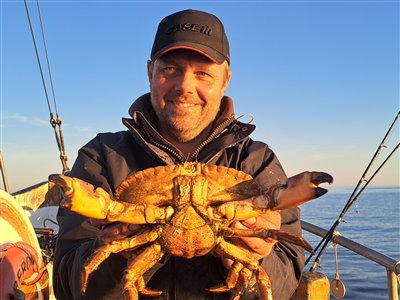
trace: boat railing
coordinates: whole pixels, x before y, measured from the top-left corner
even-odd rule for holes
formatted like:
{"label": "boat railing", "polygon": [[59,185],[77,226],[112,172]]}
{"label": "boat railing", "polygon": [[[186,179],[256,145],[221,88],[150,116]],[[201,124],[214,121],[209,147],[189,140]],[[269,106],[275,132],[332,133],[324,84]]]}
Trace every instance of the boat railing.
{"label": "boat railing", "polygon": [[[388,300],[399,300],[398,284],[398,280],[397,278],[400,273],[400,262],[374,250],[353,241],[349,239],[339,235],[335,235],[332,240],[335,243],[347,249],[372,261],[386,268],[387,273]],[[303,230],[318,236],[323,237],[327,234],[327,230],[302,220],[301,223]]]}

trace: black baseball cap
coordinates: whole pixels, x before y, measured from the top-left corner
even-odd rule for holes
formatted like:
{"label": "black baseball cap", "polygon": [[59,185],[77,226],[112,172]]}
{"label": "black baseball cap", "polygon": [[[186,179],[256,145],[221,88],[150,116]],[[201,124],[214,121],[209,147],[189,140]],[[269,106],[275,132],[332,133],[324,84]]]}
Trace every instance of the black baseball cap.
{"label": "black baseball cap", "polygon": [[155,38],[151,53],[151,60],[155,60],[167,52],[176,49],[189,49],[198,52],[207,57],[215,63],[220,64],[226,60],[230,63],[229,43],[225,33],[224,27],[221,21],[215,16],[209,13],[189,9],[174,13],[166,17],[160,22]]}

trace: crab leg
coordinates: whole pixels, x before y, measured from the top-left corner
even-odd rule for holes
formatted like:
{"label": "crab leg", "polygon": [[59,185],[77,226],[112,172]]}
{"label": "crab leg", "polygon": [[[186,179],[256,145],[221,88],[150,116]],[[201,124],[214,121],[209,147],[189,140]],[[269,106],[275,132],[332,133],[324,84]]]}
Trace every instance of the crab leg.
{"label": "crab leg", "polygon": [[272,292],[272,288],[271,281],[269,276],[261,266],[260,266],[256,274],[257,279],[261,298],[264,299],[272,300],[273,299]]}
{"label": "crab leg", "polygon": [[223,257],[228,258],[241,263],[242,264],[247,268],[253,271],[257,269],[259,265],[258,261],[252,256],[250,252],[241,248],[240,247],[226,241],[222,240],[221,241],[221,242],[215,246],[214,252],[221,257]]}
{"label": "crab leg", "polygon": [[320,183],[331,183],[333,180],[329,174],[321,172],[303,172],[288,179],[286,184],[281,184],[273,186],[261,195],[252,197],[246,200],[232,201],[221,204],[217,206],[208,208],[207,212],[209,217],[215,219],[225,219],[230,221],[235,220],[245,220],[249,218],[258,216],[261,213],[271,210],[279,210],[294,207],[321,196],[327,192],[327,190],[318,186]]}
{"label": "crab leg", "polygon": [[[225,292],[234,288],[236,289],[237,284],[240,272],[244,269],[248,269],[250,273],[251,273],[258,269],[259,265],[258,261],[252,256],[250,252],[243,249],[237,246],[223,240],[214,248],[213,253],[218,256],[222,258],[228,258],[234,261],[229,271],[225,281],[225,285],[219,285],[208,289],[209,291],[218,293]],[[247,289],[247,282],[242,282],[238,288],[241,290]]]}
{"label": "crab leg", "polygon": [[250,218],[255,217],[268,210],[270,210],[269,208],[265,208],[265,202],[262,196],[257,196],[249,199],[236,201],[232,201],[224,203],[214,207],[207,207],[207,213],[210,218],[219,220],[224,219],[229,221],[240,220],[245,220]]}
{"label": "crab leg", "polygon": [[[244,294],[254,272],[245,267],[241,263],[237,262],[233,262],[231,266],[225,281],[226,285],[223,284],[207,289],[211,292],[218,293],[222,293],[234,289],[232,292],[231,300],[238,300]],[[259,287],[260,294],[260,298],[264,300],[272,300],[272,290],[270,278],[263,268],[259,266],[255,273]]]}
{"label": "crab leg", "polygon": [[244,268],[243,264],[234,261],[231,266],[229,270],[228,274],[225,280],[225,284],[221,284],[210,288],[208,288],[208,291],[216,293],[221,293],[226,292],[234,288],[236,285],[238,281],[240,271]]}
{"label": "crab leg", "polygon": [[224,258],[231,258],[234,262],[231,266],[225,281],[225,285],[219,285],[208,289],[209,291],[219,293],[233,289],[231,299],[235,300],[240,299],[244,292],[245,292],[254,273],[256,274],[257,279],[260,289],[261,295],[260,299],[267,300],[272,300],[271,282],[268,275],[259,265],[258,261],[247,251],[233,244],[223,241],[214,249],[214,253]]}
{"label": "crab leg", "polygon": [[[232,293],[231,300],[239,300],[241,297],[246,291],[246,290],[250,283],[250,281],[254,273],[254,272],[246,268],[242,268],[242,269],[239,274],[238,282],[235,288]],[[261,298],[259,299],[266,300],[272,300],[272,298],[267,298],[262,296],[265,296],[261,294]],[[255,270],[256,275],[258,272],[258,270],[263,269],[259,266],[257,270],[256,272]],[[267,286],[264,288],[268,288]]]}
{"label": "crab leg", "polygon": [[121,252],[125,250],[132,250],[138,247],[147,243],[155,241],[161,233],[161,228],[157,228],[157,229],[135,236],[117,240],[96,249],[87,259],[83,268],[82,275],[82,293],[85,294],[87,289],[88,281],[90,274],[96,270],[100,264],[104,261],[113,253],[117,253]]}
{"label": "crab leg", "polygon": [[158,207],[153,205],[139,204],[134,204],[123,202],[112,201],[107,211],[106,215],[106,219],[111,222],[118,221],[125,223],[136,224],[166,224],[171,218],[174,212],[173,206]]}
{"label": "crab leg", "polygon": [[143,280],[143,274],[155,265],[163,256],[165,254],[161,247],[159,243],[155,242],[147,248],[140,254],[136,257],[129,261],[125,273],[123,280],[124,287],[123,300],[138,300],[138,292],[139,292],[145,295],[160,295],[162,292],[150,290],[145,288]]}
{"label": "crab leg", "polygon": [[49,181],[53,182],[59,186],[63,191],[63,198],[61,202],[61,206],[84,216],[97,219],[105,219],[111,222],[116,221],[133,224],[142,224],[167,223],[175,211],[171,206],[159,207],[153,205],[139,204],[133,204],[125,202],[120,202],[112,200],[110,196],[104,189],[100,188],[94,189],[92,185],[80,179],[57,174],[49,176]]}
{"label": "crab leg", "polygon": [[220,229],[223,236],[230,237],[256,237],[265,239],[269,238],[280,241],[284,241],[289,242],[302,247],[313,254],[313,248],[304,238],[294,235],[282,230],[264,229],[263,228],[259,229],[241,229],[228,227],[224,227]]}

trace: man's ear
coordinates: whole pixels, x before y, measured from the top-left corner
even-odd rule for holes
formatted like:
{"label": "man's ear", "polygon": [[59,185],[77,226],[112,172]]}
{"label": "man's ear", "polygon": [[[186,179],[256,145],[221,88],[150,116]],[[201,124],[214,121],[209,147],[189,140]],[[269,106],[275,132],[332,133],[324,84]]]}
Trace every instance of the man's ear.
{"label": "man's ear", "polygon": [[223,88],[223,94],[225,94],[225,92],[228,87],[229,83],[231,79],[231,72],[229,67],[227,66],[226,74],[225,79],[225,80]]}
{"label": "man's ear", "polygon": [[151,83],[153,76],[153,72],[154,62],[150,60],[148,60],[147,63],[147,71],[149,82]]}

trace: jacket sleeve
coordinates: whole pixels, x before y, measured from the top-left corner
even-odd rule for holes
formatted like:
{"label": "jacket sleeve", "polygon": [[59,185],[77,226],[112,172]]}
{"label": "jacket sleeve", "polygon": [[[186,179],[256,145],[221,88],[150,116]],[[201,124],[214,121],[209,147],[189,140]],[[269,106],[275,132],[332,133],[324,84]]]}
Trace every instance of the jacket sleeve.
{"label": "jacket sleeve", "polygon": [[[101,299],[100,295],[107,295],[105,299],[112,299],[111,294],[115,291],[120,291],[118,285],[120,281],[126,261],[121,255],[116,254],[111,256],[90,276],[88,290],[85,297],[81,292],[81,273],[83,264],[96,246],[96,239],[99,229],[91,225],[87,218],[60,207],[58,213],[57,219],[59,224],[59,232],[55,252],[53,272],[53,282],[55,294],[58,299]],[[96,149],[99,149],[95,138],[79,151],[78,157],[71,171],[71,176],[78,177],[92,184],[97,187],[100,186],[109,191],[111,189],[108,183],[106,171],[101,160],[101,156]],[[101,284],[97,284],[99,278],[101,278]]]}
{"label": "jacket sleeve", "polygon": [[[301,247],[285,242],[278,241],[270,255],[263,259],[261,265],[269,275],[271,280],[274,299],[289,299],[297,287],[304,267],[305,256],[304,251]],[[250,175],[251,173],[262,189],[267,189],[275,184],[284,184],[287,178],[281,165],[274,152],[270,149],[265,144],[257,142],[250,142],[249,149],[249,157],[243,161],[242,167],[246,168]],[[297,236],[301,236],[300,210],[298,207],[280,211],[282,220],[281,229]]]}

